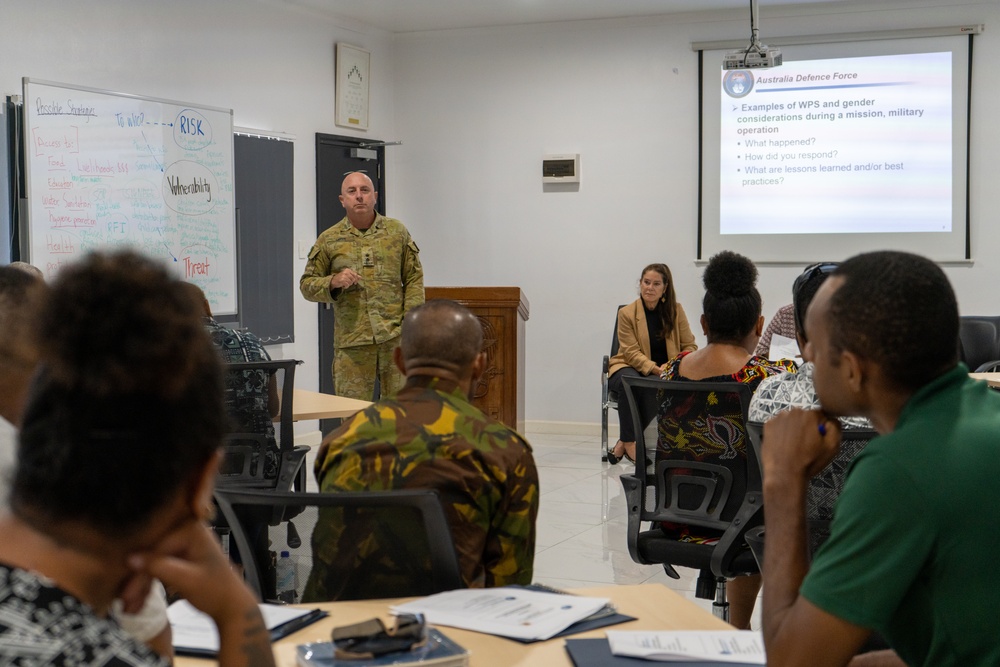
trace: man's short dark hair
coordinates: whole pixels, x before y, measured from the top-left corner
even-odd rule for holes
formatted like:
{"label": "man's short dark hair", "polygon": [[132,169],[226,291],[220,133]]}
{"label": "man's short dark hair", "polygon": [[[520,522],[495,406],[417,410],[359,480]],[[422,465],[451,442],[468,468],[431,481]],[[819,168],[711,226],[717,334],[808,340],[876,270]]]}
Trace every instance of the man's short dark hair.
{"label": "man's short dark hair", "polygon": [[931,260],[913,254],[894,251],[880,251],[855,256],[842,263],[832,275],[845,279],[831,298],[829,316],[831,343],[838,349],[846,350],[873,361],[880,366],[888,381],[903,389],[916,390],[950,369],[958,362],[959,316],[957,301],[953,289],[941,268]]}
{"label": "man's short dark hair", "polygon": [[483,337],[482,326],[477,317],[468,309],[455,301],[444,299],[433,299],[409,311],[404,318],[400,345],[406,366],[414,365],[445,368],[457,372],[469,366],[481,351]]}

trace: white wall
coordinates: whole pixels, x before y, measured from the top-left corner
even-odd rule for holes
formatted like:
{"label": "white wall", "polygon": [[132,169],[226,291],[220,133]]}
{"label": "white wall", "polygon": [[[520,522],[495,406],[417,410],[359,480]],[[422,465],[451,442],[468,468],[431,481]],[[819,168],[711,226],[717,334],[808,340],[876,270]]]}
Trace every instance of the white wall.
{"label": "white wall", "polygon": [[[404,146],[391,150],[389,209],[406,222],[421,248],[427,285],[519,285],[532,304],[527,330],[526,416],[529,421],[598,421],[600,357],[607,352],[616,305],[635,299],[639,270],[650,261],[666,261],[672,268],[679,297],[698,332],[702,266],[695,266],[698,156],[697,59],[689,44],[696,41],[745,38],[749,28],[745,12],[404,34],[396,37],[395,68],[396,130]],[[991,222],[999,197],[992,182],[994,154],[1000,145],[993,109],[1000,101],[989,66],[1000,56],[1000,6],[995,2],[952,2],[938,9],[925,2],[850,4],[853,11],[825,6],[792,9],[768,8],[762,18],[762,35],[800,35],[983,23],[992,24],[975,42],[971,165],[974,267],[947,267],[965,314],[1000,312],[994,289],[1000,270],[1000,231]],[[544,192],[540,179],[540,160],[545,153],[582,153],[580,191]],[[767,317],[790,300],[790,284],[801,268],[764,266],[759,280]]]}
{"label": "white wall", "polygon": [[[638,270],[649,261],[670,263],[682,302],[695,324],[700,313],[701,268],[694,264],[697,211],[697,71],[691,41],[746,38],[746,12],[397,35],[295,9],[281,0],[175,0],[159,3],[129,0],[6,0],[0,8],[0,92],[18,94],[23,76],[235,109],[235,124],[295,135],[295,239],[311,243],[315,236],[315,133],[353,134],[334,125],[334,44],[342,40],[372,51],[371,130],[360,135],[405,143],[388,149],[387,212],[406,221],[421,248],[428,285],[519,285],[530,299],[526,403],[528,420],[597,422],[599,359],[608,347],[615,306],[634,298]],[[764,7],[763,36],[987,23],[987,32],[976,39],[971,156],[974,267],[948,267],[966,314],[1000,312],[992,287],[1000,277],[1000,230],[991,224],[1000,193],[992,182],[992,158],[1000,143],[992,109],[1000,100],[992,80],[990,63],[1000,61],[1000,6],[994,1],[892,0],[785,9]],[[318,368],[316,306],[301,299],[294,284],[288,294],[295,302],[296,341],[272,352],[306,360],[296,376],[299,386],[316,387]],[[542,154],[581,152],[583,182],[578,192],[543,192],[539,177]],[[761,267],[766,316],[788,301],[795,268]]]}
{"label": "white wall", "polygon": [[[234,109],[234,125],[295,135],[294,237],[311,244],[316,235],[315,133],[364,134],[334,125],[334,44],[341,41],[371,50],[371,135],[393,135],[392,44],[390,34],[325,18],[276,1],[246,0],[172,0],[165,2],[126,0],[6,0],[0,8],[0,93],[20,93],[22,76]],[[296,372],[297,386],[316,389],[318,378],[317,306],[300,298],[296,282],[305,261],[295,259],[295,285],[288,285],[288,298],[295,300],[295,343],[271,348],[272,356],[304,359],[307,363]],[[275,251],[295,253],[293,246]]]}

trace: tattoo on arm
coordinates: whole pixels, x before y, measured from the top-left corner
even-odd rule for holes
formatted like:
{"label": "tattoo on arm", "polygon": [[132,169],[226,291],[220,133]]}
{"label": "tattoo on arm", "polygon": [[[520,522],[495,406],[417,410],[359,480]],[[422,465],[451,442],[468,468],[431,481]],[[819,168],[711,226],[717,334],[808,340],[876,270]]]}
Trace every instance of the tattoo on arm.
{"label": "tattoo on arm", "polygon": [[273,667],[275,663],[269,634],[258,609],[255,608],[246,612],[244,635],[241,650],[246,659],[246,664],[251,667]]}

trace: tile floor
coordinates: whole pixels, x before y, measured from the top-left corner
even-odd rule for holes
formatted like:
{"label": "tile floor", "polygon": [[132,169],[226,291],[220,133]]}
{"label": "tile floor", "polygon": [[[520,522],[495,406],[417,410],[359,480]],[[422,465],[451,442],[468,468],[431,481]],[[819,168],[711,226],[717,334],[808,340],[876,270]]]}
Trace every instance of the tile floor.
{"label": "tile floor", "polygon": [[[534,433],[529,431],[524,435],[532,445],[540,478],[541,500],[537,524],[534,581],[560,588],[577,588],[613,584],[663,583],[710,611],[712,602],[694,598],[697,571],[680,567],[681,580],[668,578],[659,565],[640,565],[631,560],[626,547],[626,513],[623,493],[618,476],[633,469],[627,462],[611,466],[600,459],[599,436]],[[759,601],[751,624],[754,629],[760,629]]]}

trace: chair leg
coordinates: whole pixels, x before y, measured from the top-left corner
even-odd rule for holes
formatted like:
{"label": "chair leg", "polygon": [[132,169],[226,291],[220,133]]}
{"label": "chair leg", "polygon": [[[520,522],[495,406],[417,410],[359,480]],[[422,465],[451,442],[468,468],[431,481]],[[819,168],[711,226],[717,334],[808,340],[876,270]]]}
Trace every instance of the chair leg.
{"label": "chair leg", "polygon": [[730,618],[730,610],[727,595],[727,580],[723,577],[715,577],[710,571],[701,570],[696,585],[695,596],[702,599],[713,599],[712,609],[715,616],[728,623]]}
{"label": "chair leg", "polygon": [[602,462],[607,462],[608,437],[608,406],[606,402],[602,406],[601,438],[601,458]]}
{"label": "chair leg", "polygon": [[716,588],[716,595],[712,605],[713,609],[713,614],[718,618],[728,623],[730,622],[730,607],[727,598],[727,593],[726,589],[727,585],[725,578],[718,578]]}

